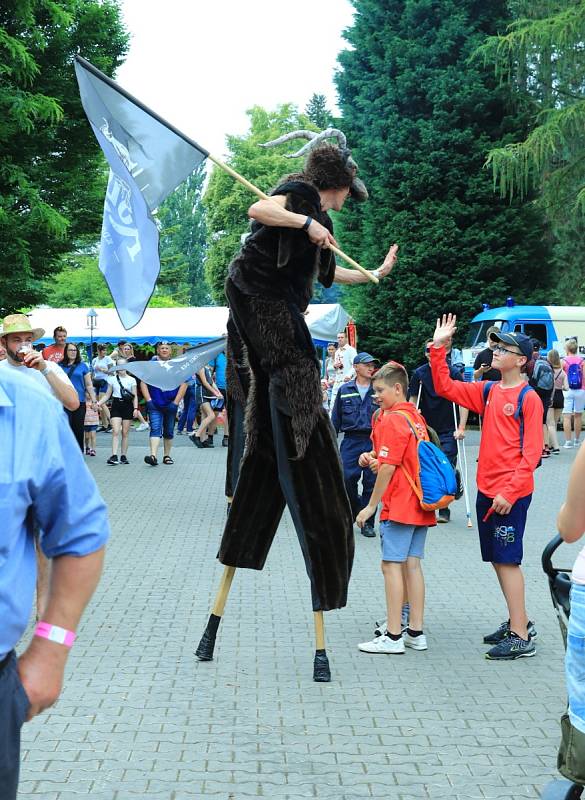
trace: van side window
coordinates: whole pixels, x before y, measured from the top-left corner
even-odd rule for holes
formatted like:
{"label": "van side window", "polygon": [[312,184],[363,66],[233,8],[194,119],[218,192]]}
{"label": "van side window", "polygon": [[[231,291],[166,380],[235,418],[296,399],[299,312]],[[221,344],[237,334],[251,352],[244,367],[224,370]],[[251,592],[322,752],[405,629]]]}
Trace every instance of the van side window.
{"label": "van side window", "polygon": [[545,347],[548,340],[547,329],[546,324],[538,323],[524,323],[524,333],[531,338],[537,339]]}

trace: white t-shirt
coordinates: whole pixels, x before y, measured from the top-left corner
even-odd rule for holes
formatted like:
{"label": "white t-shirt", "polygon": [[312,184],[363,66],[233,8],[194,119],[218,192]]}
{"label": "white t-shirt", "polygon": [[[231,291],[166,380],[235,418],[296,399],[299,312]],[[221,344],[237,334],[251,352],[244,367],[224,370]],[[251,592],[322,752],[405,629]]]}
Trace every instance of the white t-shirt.
{"label": "white t-shirt", "polygon": [[579,553],[574,564],[571,577],[574,582],[582,585],[585,584],[585,547]]}
{"label": "white t-shirt", "polygon": [[[5,359],[0,362],[0,369],[4,368],[18,370],[19,374],[27,376],[55,396],[55,392],[45,376],[38,370],[21,365],[15,366],[7,359]],[[62,370],[56,362],[46,361],[46,367],[49,372],[53,374],[66,385],[74,389],[73,385],[63,369]]]}
{"label": "white t-shirt", "polygon": [[[336,383],[342,382],[344,377],[352,378],[355,374],[353,367],[353,360],[357,354],[357,350],[348,344],[341,348],[338,348],[334,357],[334,364],[336,368]],[[338,369],[341,364],[342,368]]]}
{"label": "white t-shirt", "polygon": [[120,375],[120,373],[109,376],[105,376],[107,381],[112,387],[112,397],[115,399],[121,399],[120,385],[117,378],[119,377],[120,382],[125,389],[134,393],[136,393],[136,388],[137,384],[135,379],[128,375]]}
{"label": "white t-shirt", "polygon": [[[105,379],[106,377],[105,373],[100,370],[109,370],[110,367],[114,365],[113,359],[108,355],[101,358],[96,357],[93,359],[92,366],[97,378],[100,379]],[[96,369],[98,370],[96,373]]]}

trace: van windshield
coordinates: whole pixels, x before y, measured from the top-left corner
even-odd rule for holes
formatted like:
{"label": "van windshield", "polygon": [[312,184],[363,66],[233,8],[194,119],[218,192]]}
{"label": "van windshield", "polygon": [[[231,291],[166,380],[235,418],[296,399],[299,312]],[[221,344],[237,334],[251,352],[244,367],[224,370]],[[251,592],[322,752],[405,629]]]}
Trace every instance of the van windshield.
{"label": "van windshield", "polygon": [[487,343],[487,331],[490,327],[495,326],[501,329],[504,325],[504,320],[486,320],[481,322],[471,322],[469,330],[465,341],[464,348],[471,348],[481,344]]}

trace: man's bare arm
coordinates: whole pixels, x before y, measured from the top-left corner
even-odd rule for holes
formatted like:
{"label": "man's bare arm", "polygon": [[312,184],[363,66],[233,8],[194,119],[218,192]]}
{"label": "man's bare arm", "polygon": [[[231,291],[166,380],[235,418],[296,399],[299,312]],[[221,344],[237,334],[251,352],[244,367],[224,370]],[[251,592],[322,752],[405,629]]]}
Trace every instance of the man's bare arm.
{"label": "man's bare arm", "polygon": [[585,493],[583,489],[585,482],[585,449],[581,446],[571,469],[566,497],[558,516],[557,523],[558,531],[565,542],[574,542],[581,538],[585,530]]}
{"label": "man's bare arm", "polygon": [[[104,547],[97,551],[82,557],[64,555],[53,559],[49,595],[43,621],[75,632],[85,608],[96,588],[102,571],[104,556]],[[68,647],[34,635],[30,644],[18,661],[18,671],[31,705],[27,718],[30,719],[55,703],[61,691],[65,666],[69,651]]]}
{"label": "man's bare arm", "polygon": [[[361,272],[355,269],[347,268],[336,265],[334,280],[335,282],[348,285],[353,284],[362,284],[370,282],[369,278]],[[398,244],[393,244],[390,248],[381,266],[371,272],[379,279],[386,277],[391,271],[397,259],[398,248]]]}
{"label": "man's bare arm", "polygon": [[[307,215],[291,212],[285,208],[286,200],[285,195],[277,195],[269,200],[261,200],[253,204],[248,210],[248,217],[264,225],[276,227],[285,227],[295,229],[302,229],[308,219]],[[307,229],[307,234],[311,242],[322,247],[327,247],[331,244],[338,246],[333,236],[325,227],[313,219]]]}

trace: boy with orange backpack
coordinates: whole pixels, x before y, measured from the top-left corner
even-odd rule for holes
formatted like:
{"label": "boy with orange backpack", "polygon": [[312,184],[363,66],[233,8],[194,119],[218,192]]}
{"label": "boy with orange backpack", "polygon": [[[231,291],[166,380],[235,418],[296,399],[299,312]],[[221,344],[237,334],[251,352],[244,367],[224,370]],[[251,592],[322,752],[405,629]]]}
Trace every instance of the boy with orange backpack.
{"label": "boy with orange backpack", "polygon": [[532,342],[528,336],[514,332],[489,333],[494,343],[493,367],[501,372],[501,381],[494,382],[466,383],[455,382],[450,378],[444,345],[456,331],[456,317],[450,314],[438,319],[430,354],[433,382],[438,394],[483,416],[483,428],[478,463],[476,508],[482,558],[493,566],[508,608],[509,617],[495,632],[484,637],[484,643],[493,645],[486,655],[489,660],[506,660],[534,656],[536,630],[526,615],[524,577],[521,569],[524,529],[534,486],[533,472],[539,465],[543,448],[542,403],[537,393],[526,382],[522,373],[532,354]]}
{"label": "boy with orange backpack", "polygon": [[[377,478],[369,504],[357,516],[356,522],[360,528],[375,513],[378,503],[383,502],[380,517],[380,532],[382,552],[382,571],[384,578],[387,609],[387,629],[385,634],[357,646],[363,652],[378,654],[404,654],[405,646],[418,650],[427,650],[427,641],[423,631],[424,596],[425,590],[421,561],[428,527],[436,524],[434,511],[423,507],[419,477],[422,473],[418,449],[421,441],[435,449],[451,474],[451,489],[456,490],[455,475],[446,458],[430,442],[424,419],[413,404],[407,401],[408,376],[404,366],[392,361],[383,366],[374,376],[374,389],[382,410],[373,429],[373,451],[360,456],[360,466],[370,466],[376,461]],[[406,562],[406,580],[410,611],[408,627],[403,635],[401,618],[404,590],[403,566]]]}

